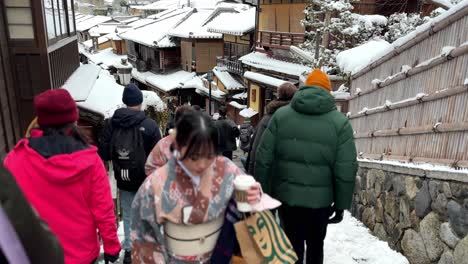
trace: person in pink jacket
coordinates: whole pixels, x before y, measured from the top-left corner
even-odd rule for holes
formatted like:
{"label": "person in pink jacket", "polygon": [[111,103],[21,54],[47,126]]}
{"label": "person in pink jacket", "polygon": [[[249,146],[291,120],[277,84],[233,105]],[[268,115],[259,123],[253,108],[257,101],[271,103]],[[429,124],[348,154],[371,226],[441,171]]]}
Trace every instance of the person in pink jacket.
{"label": "person in pink jacket", "polygon": [[100,254],[99,232],[103,242],[106,261],[115,262],[118,258],[121,247],[117,234],[116,219],[114,213],[114,208],[109,181],[102,161],[98,156],[96,147],[88,145],[77,129],[78,111],[76,103],[65,89],[54,89],[40,94],[34,98],[34,107],[38,118],[39,130],[32,134],[31,138],[21,140],[7,156],[4,162],[5,167],[11,172],[29,202],[56,235],[64,250],[66,264],[93,264]]}

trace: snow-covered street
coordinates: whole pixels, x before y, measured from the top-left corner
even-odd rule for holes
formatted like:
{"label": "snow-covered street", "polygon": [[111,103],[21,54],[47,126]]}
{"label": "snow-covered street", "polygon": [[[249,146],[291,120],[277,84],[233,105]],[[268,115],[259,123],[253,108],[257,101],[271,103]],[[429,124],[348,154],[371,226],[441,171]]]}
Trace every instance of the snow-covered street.
{"label": "snow-covered street", "polygon": [[[346,211],[342,222],[338,224],[328,226],[327,235],[324,248],[325,259],[324,263],[329,264],[409,264],[408,260],[401,254],[391,249],[386,242],[380,240],[371,234],[367,228],[363,224],[353,217]],[[118,233],[119,239],[122,243],[124,239],[123,222],[120,222]],[[102,246],[99,264],[104,264]],[[123,250],[120,258],[117,263],[122,263],[123,255]]]}
{"label": "snow-covered street", "polygon": [[364,264],[405,264],[409,263],[405,257],[399,253],[391,249],[386,242],[380,240],[371,234],[367,228],[347,211],[346,211],[342,222],[338,224],[328,226],[327,235],[325,241],[324,251],[325,259],[324,264]]}

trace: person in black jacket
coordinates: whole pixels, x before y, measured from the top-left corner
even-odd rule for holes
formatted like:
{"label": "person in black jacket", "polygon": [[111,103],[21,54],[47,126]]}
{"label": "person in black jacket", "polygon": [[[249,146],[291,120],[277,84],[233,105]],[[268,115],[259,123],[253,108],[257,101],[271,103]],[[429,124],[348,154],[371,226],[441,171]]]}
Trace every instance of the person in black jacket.
{"label": "person in black jacket", "polygon": [[34,210],[29,204],[9,171],[0,164],[0,233],[2,237],[0,239],[0,263],[28,263],[23,261],[25,260],[32,264],[37,263],[64,264],[64,259],[63,250],[58,240],[48,227],[38,216]]}
{"label": "person in black jacket", "polygon": [[227,117],[227,112],[225,106],[221,106],[218,111],[220,116],[218,120],[216,120],[215,124],[218,130],[219,137],[218,138],[219,142],[218,144],[220,152],[226,157],[232,160],[233,156],[233,152],[237,149],[236,139],[240,133],[238,128],[234,121]]}
{"label": "person in black jacket", "polygon": [[266,110],[267,114],[263,116],[263,117],[257,126],[257,128],[253,135],[251,147],[247,157],[246,166],[248,174],[254,176],[255,172],[255,165],[256,151],[259,144],[264,131],[265,131],[271,118],[276,111],[277,110],[282,107],[289,104],[297,89],[292,83],[286,82],[278,87],[278,94],[277,99],[272,101],[267,105]]}
{"label": "person in black jacket", "polygon": [[140,109],[143,101],[143,95],[139,88],[133,84],[128,84],[124,90],[122,100],[127,107],[116,110],[112,118],[106,122],[103,132],[99,141],[99,151],[100,155],[103,160],[113,162],[114,173],[119,191],[120,203],[122,210],[124,225],[125,240],[122,247],[125,249],[124,264],[131,263],[131,248],[130,235],[131,205],[136,193],[146,177],[144,166],[147,158],[152,149],[161,138],[159,127],[155,121],[145,116],[145,113]]}

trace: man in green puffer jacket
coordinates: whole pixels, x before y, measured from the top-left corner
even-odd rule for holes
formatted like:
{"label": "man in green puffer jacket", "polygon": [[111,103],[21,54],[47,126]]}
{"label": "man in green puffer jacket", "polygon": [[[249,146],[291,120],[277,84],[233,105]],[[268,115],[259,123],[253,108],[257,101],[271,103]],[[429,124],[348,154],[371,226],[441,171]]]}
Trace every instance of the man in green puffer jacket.
{"label": "man in green puffer jacket", "polygon": [[[299,258],[296,263],[303,263],[304,251],[304,242],[307,242],[306,264],[323,264],[323,244],[328,223],[339,223],[343,217],[343,209],[350,209],[357,170],[356,151],[353,136],[353,130],[347,118],[341,113],[336,110],[335,101],[331,94],[331,84],[329,78],[320,70],[316,69],[308,76],[304,87],[300,88],[293,98],[290,105],[281,108],[273,116],[263,136],[256,154],[255,174],[264,191],[281,201],[283,205],[280,211],[285,230]],[[334,217],[329,219],[335,213]]]}

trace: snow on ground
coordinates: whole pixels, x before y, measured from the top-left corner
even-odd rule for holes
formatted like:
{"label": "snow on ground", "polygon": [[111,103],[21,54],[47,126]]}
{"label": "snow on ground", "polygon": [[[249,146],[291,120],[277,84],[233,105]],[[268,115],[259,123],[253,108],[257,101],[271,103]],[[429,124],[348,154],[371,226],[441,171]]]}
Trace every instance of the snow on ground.
{"label": "snow on ground", "polygon": [[383,164],[399,166],[408,168],[421,169],[427,171],[438,171],[454,173],[463,174],[468,176],[468,169],[456,169],[452,167],[440,165],[436,165],[428,163],[418,163],[406,162],[390,160],[378,160],[362,159],[358,159],[359,162],[369,162]]}
{"label": "snow on ground", "polygon": [[391,249],[386,242],[381,241],[377,238],[370,234],[369,230],[363,224],[353,217],[346,211],[344,215],[344,220],[338,224],[329,225],[327,231],[324,248],[325,264],[398,264],[409,264],[408,260],[401,254]]}

